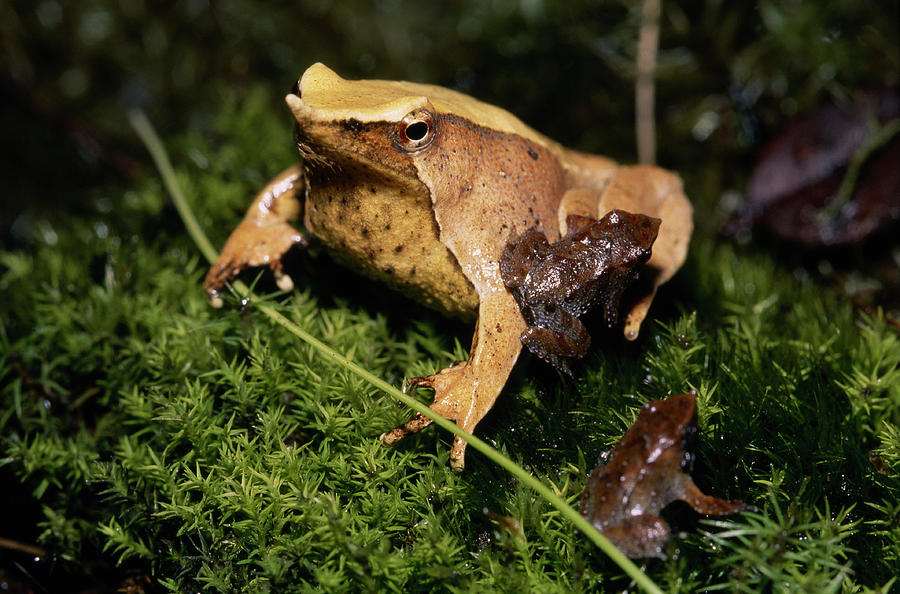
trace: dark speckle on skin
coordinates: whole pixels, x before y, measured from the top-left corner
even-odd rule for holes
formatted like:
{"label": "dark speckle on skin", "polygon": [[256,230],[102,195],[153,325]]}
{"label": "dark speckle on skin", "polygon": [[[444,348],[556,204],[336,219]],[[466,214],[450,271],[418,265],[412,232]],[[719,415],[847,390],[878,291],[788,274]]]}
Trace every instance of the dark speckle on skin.
{"label": "dark speckle on skin", "polygon": [[531,158],[535,160],[538,160],[539,156],[537,152],[533,149],[529,147],[528,149],[528,153]]}
{"label": "dark speckle on skin", "polygon": [[341,121],[345,129],[351,132],[358,133],[362,131],[363,127],[362,122],[352,118],[347,120]]}
{"label": "dark speckle on skin", "polygon": [[404,248],[403,244],[398,244],[394,249],[395,252],[398,253],[402,252]]}

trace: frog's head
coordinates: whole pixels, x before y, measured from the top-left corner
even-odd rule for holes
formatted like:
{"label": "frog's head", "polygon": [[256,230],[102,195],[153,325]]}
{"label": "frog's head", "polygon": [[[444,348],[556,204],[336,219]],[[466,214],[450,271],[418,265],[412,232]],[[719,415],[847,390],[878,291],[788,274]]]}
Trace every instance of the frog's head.
{"label": "frog's head", "polygon": [[446,88],[430,85],[397,81],[371,80],[345,80],[323,64],[317,63],[308,68],[286,99],[296,121],[297,141],[301,155],[312,168],[318,165],[365,164],[380,170],[388,169],[405,176],[416,177],[413,159],[434,148],[441,134],[441,119],[448,114],[488,128],[545,140],[508,112]]}
{"label": "frog's head", "polygon": [[310,167],[362,164],[381,170],[385,169],[404,176],[416,176],[410,157],[413,153],[428,149],[435,137],[435,109],[424,92],[400,83],[385,81],[346,81],[322,64],[315,64],[306,71],[286,99],[296,121],[296,136],[299,152]]}
{"label": "frog's head", "polygon": [[433,195],[420,170],[424,158],[440,150],[444,114],[453,109],[448,98],[468,99],[458,93],[422,84],[372,80],[348,81],[320,63],[308,68],[286,99],[296,122],[297,144],[307,172],[304,217],[304,226],[340,260],[372,277],[400,287],[407,295],[454,315],[471,316],[479,304],[477,295],[447,247],[440,241],[439,230],[433,211]]}

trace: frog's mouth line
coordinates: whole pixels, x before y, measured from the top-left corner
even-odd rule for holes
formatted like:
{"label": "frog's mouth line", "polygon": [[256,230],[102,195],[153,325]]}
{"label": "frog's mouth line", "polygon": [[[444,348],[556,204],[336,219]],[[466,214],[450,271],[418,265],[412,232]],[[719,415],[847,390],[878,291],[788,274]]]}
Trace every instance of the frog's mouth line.
{"label": "frog's mouth line", "polygon": [[320,149],[318,150],[314,144],[309,142],[308,138],[304,134],[298,123],[294,129],[294,134],[295,142],[298,152],[306,167],[314,169],[329,169],[333,171],[337,169],[335,162],[324,155]]}

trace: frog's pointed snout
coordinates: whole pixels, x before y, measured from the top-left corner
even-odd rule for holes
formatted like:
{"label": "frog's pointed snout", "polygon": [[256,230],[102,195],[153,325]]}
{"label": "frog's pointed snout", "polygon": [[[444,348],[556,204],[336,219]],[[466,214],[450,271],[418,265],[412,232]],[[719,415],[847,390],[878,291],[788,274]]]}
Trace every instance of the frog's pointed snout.
{"label": "frog's pointed snout", "polygon": [[312,104],[316,103],[316,97],[322,94],[326,97],[335,90],[336,86],[344,80],[332,70],[323,64],[317,63],[309,67],[294,84],[284,99],[296,119],[301,125],[312,122],[317,119],[315,111]]}
{"label": "frog's pointed snout", "polygon": [[298,82],[299,92],[295,93],[301,96],[303,89],[312,86],[319,86],[330,87],[345,81],[334,71],[322,63],[317,62],[307,68]]}
{"label": "frog's pointed snout", "polygon": [[288,105],[296,115],[301,105],[309,107],[317,103],[327,102],[329,97],[335,95],[341,95],[342,85],[346,83],[339,75],[322,63],[315,63],[308,68],[295,83],[286,97]]}
{"label": "frog's pointed snout", "polygon": [[291,92],[285,96],[285,101],[295,117],[299,117],[305,114],[307,110],[299,94]]}

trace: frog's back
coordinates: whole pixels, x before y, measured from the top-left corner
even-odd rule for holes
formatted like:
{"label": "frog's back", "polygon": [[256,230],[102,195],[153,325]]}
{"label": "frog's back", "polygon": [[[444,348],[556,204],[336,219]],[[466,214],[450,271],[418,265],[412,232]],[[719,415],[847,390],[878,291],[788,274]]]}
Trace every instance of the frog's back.
{"label": "frog's back", "polygon": [[320,62],[308,67],[300,82],[304,103],[322,113],[327,113],[337,120],[352,117],[362,122],[392,120],[399,121],[413,109],[429,101],[438,113],[452,114],[494,130],[524,137],[550,149],[555,153],[562,152],[562,147],[533,129],[506,110],[445,87],[404,81],[372,80],[345,80]]}

